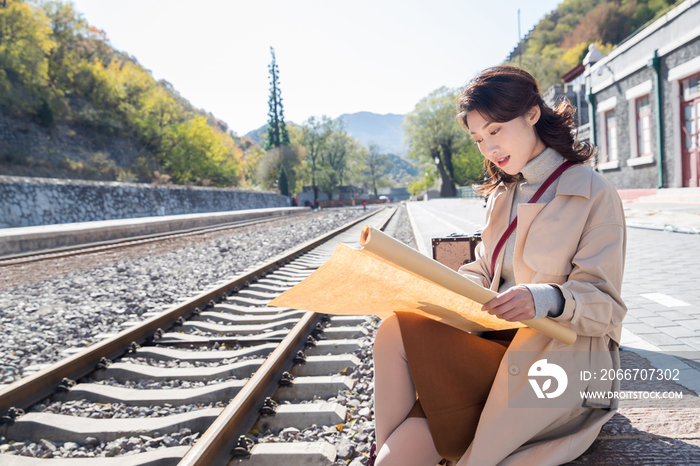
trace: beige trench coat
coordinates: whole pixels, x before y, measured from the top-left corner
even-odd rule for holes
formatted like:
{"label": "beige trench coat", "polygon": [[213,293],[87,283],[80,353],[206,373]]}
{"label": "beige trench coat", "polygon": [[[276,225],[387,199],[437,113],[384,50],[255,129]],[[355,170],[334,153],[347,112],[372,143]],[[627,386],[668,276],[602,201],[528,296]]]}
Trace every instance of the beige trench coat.
{"label": "beige trench coat", "polygon": [[[558,465],[572,460],[581,455],[594,441],[603,425],[614,413],[617,403],[602,399],[594,408],[577,406],[541,409],[508,407],[508,401],[512,402],[532,388],[525,383],[521,390],[508,393],[509,371],[508,354],[512,351],[601,351],[608,367],[619,368],[618,349],[626,308],[620,296],[625,258],[626,230],[622,204],[615,188],[604,178],[587,166],[577,164],[564,172],[559,179],[555,198],[547,204],[519,204],[518,209],[518,223],[514,253],[514,273],[517,284],[546,283],[558,285],[565,299],[564,312],[553,319],[576,331],[578,338],[573,345],[567,346],[529,328],[519,329],[500,365],[476,432],[474,440],[457,465],[463,466],[512,465]],[[482,242],[477,248],[477,260],[460,268],[460,273],[483,286],[497,290],[503,261],[503,250],[498,260],[494,279],[490,277],[491,256],[498,240],[509,225],[515,186],[501,184],[490,197],[487,209],[487,223],[482,235]],[[599,382],[596,388],[589,382],[569,381],[573,389],[617,389],[620,385]],[[519,371],[528,371],[529,363]]]}

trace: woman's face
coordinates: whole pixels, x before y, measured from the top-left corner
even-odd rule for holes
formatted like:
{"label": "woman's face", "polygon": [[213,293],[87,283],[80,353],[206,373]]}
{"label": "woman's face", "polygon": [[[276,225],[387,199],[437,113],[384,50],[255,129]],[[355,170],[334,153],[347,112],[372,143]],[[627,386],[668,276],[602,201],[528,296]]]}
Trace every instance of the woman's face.
{"label": "woman's face", "polygon": [[467,115],[468,128],[483,155],[509,175],[515,175],[519,173],[528,161],[540,154],[546,148],[533,127],[540,117],[540,108],[536,105],[524,115],[504,123],[492,122],[485,119],[479,112],[473,111]]}

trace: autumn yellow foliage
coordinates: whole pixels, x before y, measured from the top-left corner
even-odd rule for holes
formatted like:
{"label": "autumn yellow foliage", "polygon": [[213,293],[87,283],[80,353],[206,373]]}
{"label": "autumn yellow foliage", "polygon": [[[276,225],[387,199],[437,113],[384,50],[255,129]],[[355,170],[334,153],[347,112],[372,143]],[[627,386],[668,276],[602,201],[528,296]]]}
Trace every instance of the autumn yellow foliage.
{"label": "autumn yellow foliage", "polygon": [[[0,109],[22,119],[28,117],[45,126],[60,124],[79,126],[103,133],[108,137],[117,135],[132,137],[143,147],[143,155],[134,167],[118,167],[110,160],[100,162],[99,171],[130,180],[150,181],[156,172],[170,177],[171,182],[220,186],[236,186],[241,178],[242,150],[225,124],[203,111],[195,109],[165,81],[157,81],[134,59],[111,48],[104,32],[88,25],[69,2],[58,0],[42,0],[30,3],[17,0],[7,0],[5,6],[0,6]],[[66,164],[78,171],[86,169],[80,161]]]}

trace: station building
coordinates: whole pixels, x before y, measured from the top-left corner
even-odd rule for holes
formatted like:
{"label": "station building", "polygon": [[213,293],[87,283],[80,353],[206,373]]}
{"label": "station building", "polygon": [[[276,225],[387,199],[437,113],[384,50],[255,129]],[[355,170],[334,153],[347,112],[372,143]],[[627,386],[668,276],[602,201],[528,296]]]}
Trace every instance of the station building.
{"label": "station building", "polygon": [[630,36],[604,58],[593,44],[582,65],[569,72],[565,77],[569,82],[545,93],[546,100],[551,102],[560,95],[567,95],[579,110],[579,138],[591,140],[598,148],[597,169],[619,189],[700,187],[700,151],[698,138],[700,123],[700,0],[687,0]]}

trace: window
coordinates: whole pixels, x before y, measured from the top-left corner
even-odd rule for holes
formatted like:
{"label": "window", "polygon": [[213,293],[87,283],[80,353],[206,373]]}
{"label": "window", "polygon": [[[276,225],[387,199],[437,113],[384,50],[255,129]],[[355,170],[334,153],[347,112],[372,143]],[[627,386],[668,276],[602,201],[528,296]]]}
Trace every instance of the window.
{"label": "window", "polygon": [[699,82],[700,78],[700,75],[699,75],[683,81],[683,98],[686,100],[694,96],[700,92]]}
{"label": "window", "polygon": [[[686,150],[695,148],[697,136],[696,131],[696,114],[694,102],[685,103],[683,108],[684,114],[684,124],[683,128],[684,140],[684,147]],[[698,102],[698,108],[700,108],[700,102]]]}
{"label": "window", "polygon": [[649,100],[649,95],[647,95],[637,99],[635,103],[636,111],[637,155],[639,157],[651,155],[651,108]]}
{"label": "window", "polygon": [[614,109],[605,113],[605,129],[606,137],[607,159],[610,162],[618,160],[617,133],[615,114]]}
{"label": "window", "polygon": [[700,147],[700,86],[699,88],[700,75],[697,74],[682,81],[682,93],[683,97],[680,101],[681,131],[681,166],[682,182],[683,186],[692,187],[696,187],[700,186]]}

